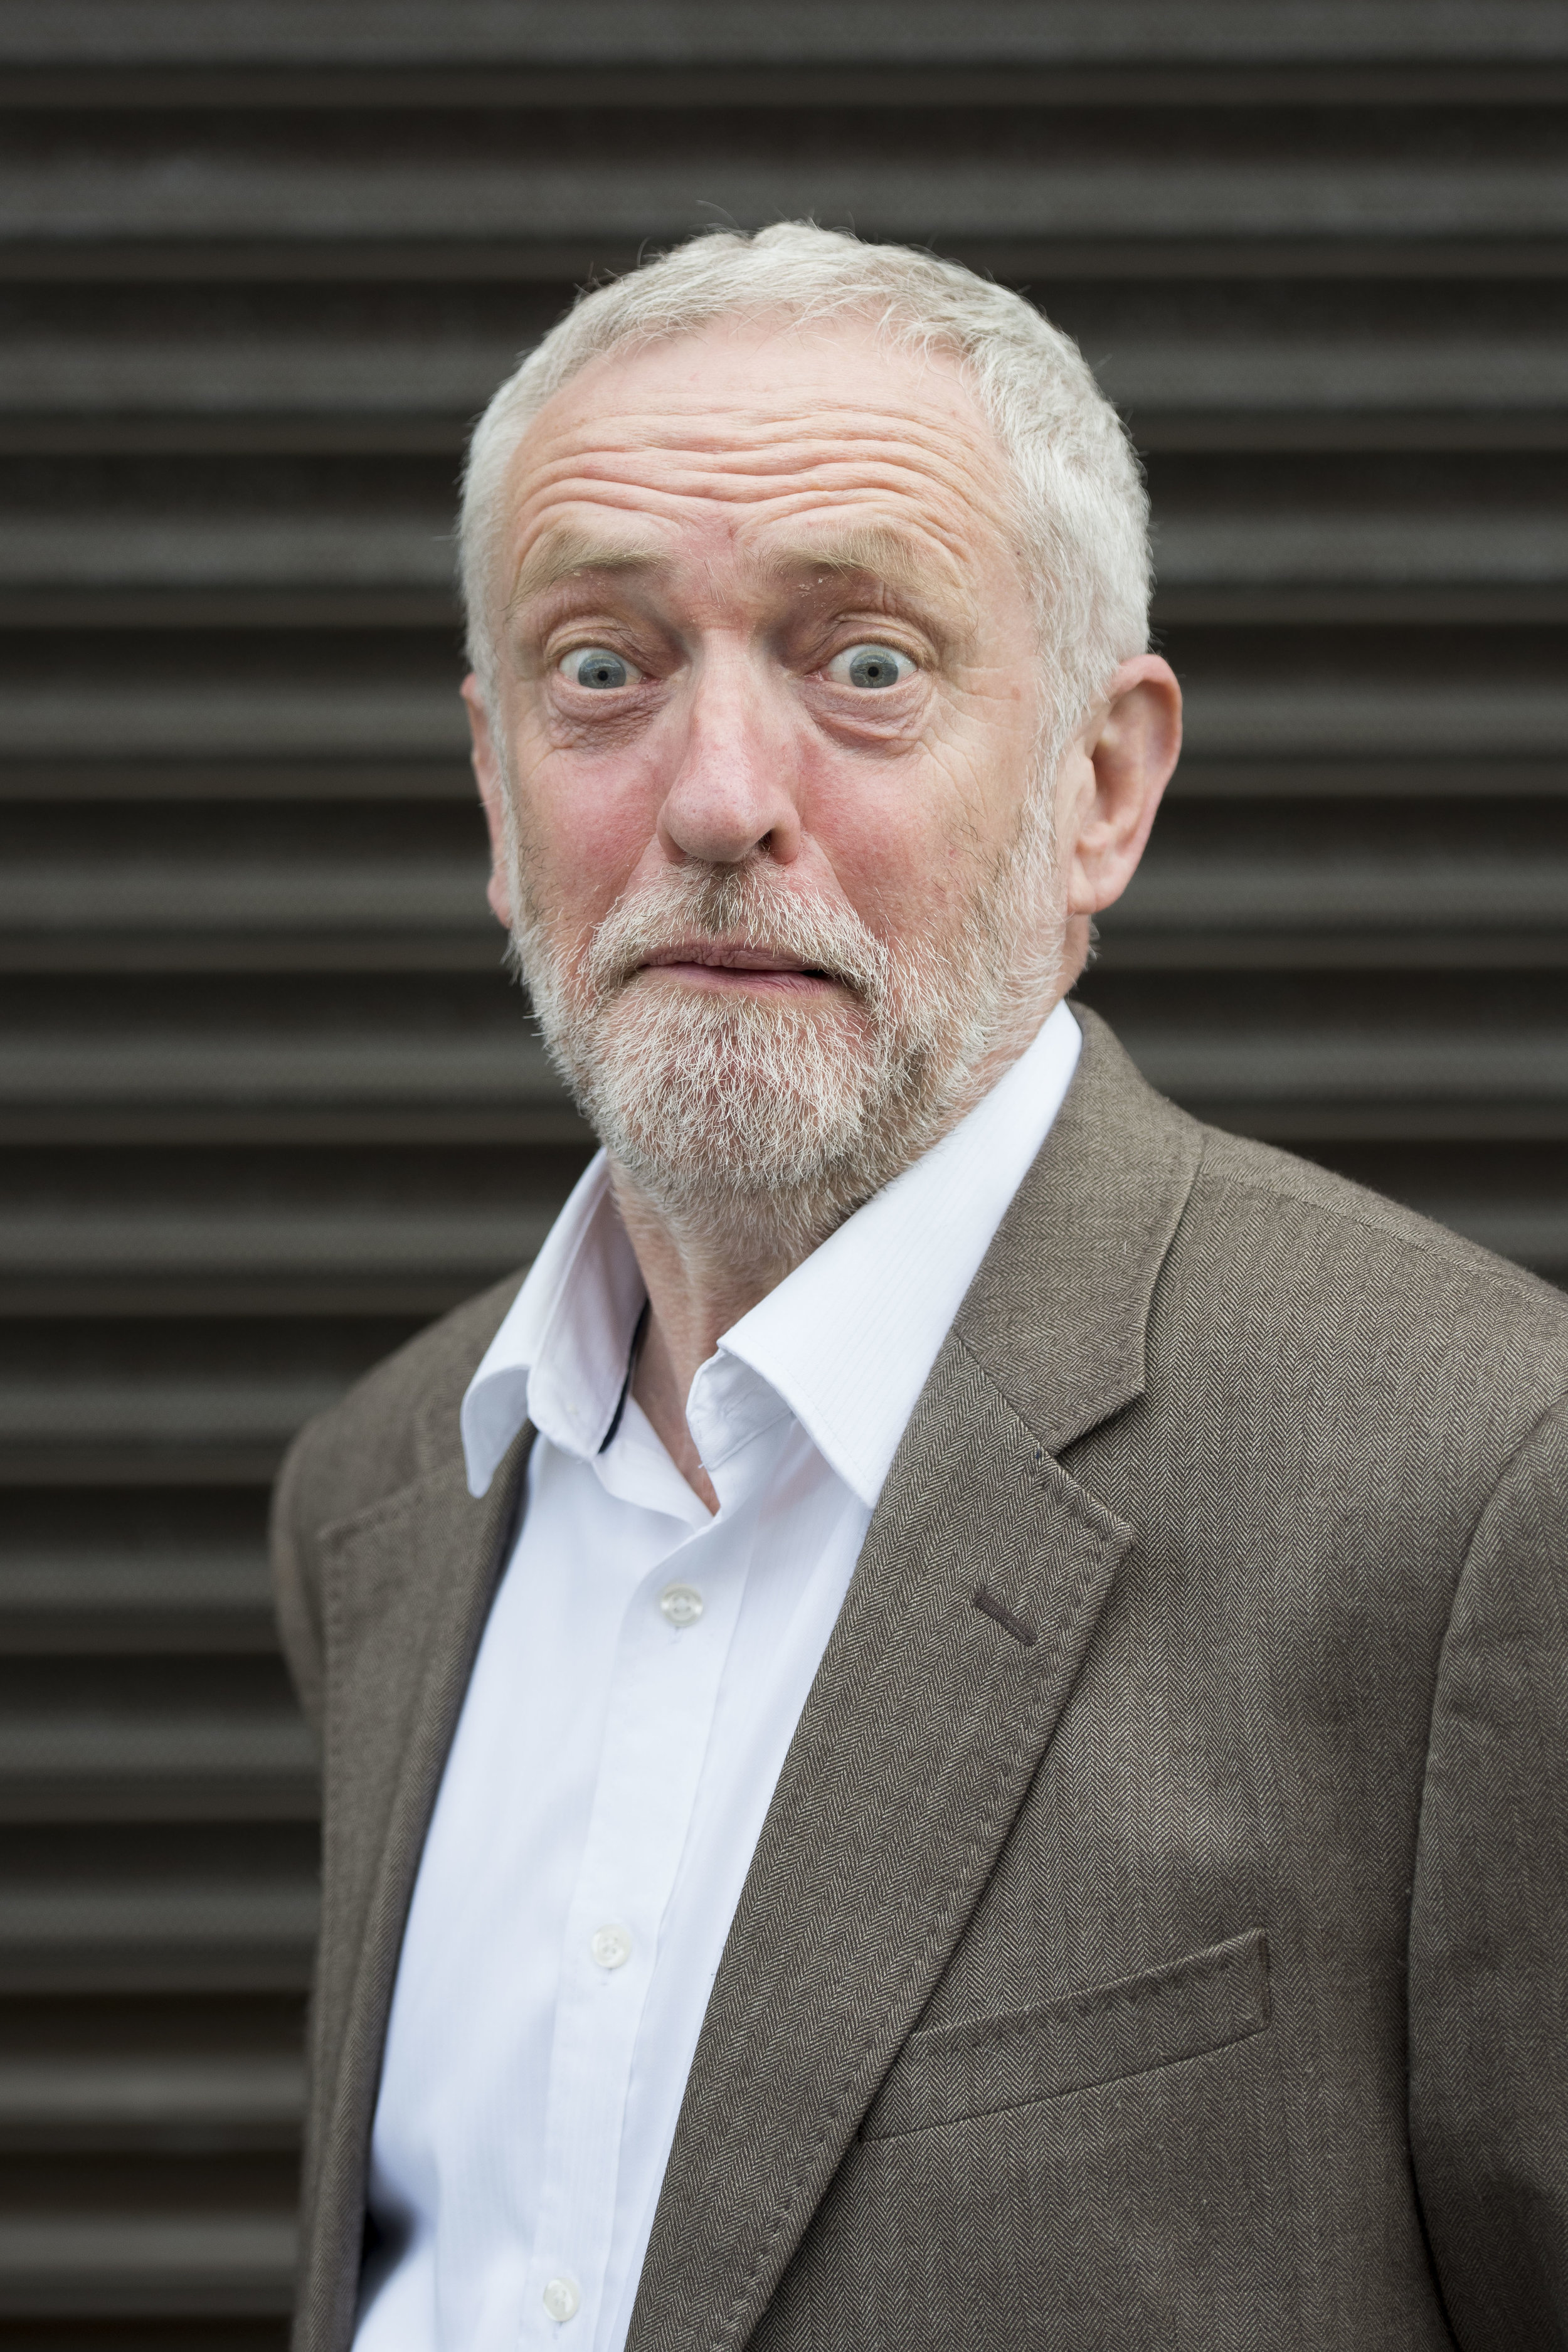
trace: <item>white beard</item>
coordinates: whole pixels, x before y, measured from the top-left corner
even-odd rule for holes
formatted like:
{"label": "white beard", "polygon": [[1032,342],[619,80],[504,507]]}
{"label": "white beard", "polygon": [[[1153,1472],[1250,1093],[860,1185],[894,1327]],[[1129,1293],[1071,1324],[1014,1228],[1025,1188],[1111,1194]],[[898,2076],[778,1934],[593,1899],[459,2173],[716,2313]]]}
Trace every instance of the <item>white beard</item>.
{"label": "white beard", "polygon": [[[1026,811],[1017,837],[956,931],[887,946],[849,908],[800,897],[760,857],[735,867],[673,866],[658,884],[616,906],[586,940],[563,943],[529,890],[526,848],[514,837],[508,845],[514,920],[512,944],[548,1052],[612,1159],[674,1227],[732,1248],[795,1263],[956,1122],[984,1087],[980,1066],[1015,1030],[1027,1043],[1029,1012],[1061,966],[1065,930],[1053,867],[1046,794]],[[699,939],[767,953],[838,982],[830,997],[697,991],[650,979],[638,969],[651,951]]]}

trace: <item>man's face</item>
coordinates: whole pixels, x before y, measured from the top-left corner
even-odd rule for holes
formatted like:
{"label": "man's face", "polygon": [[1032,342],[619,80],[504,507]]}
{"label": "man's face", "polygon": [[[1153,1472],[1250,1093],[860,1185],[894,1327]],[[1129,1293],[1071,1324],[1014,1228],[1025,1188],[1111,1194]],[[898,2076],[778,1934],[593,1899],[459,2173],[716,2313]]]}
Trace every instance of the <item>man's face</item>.
{"label": "man's face", "polygon": [[810,1193],[828,1221],[884,1181],[971,1098],[1008,1022],[1034,1024],[1054,993],[1063,940],[1036,770],[1045,709],[1036,627],[1007,515],[1007,464],[955,366],[889,350],[865,326],[840,322],[812,331],[780,323],[721,328],[592,365],[542,410],[513,467],[502,570],[499,709],[476,715],[480,775],[499,845],[491,903],[512,927],[545,1034],[615,1155],[665,1200]]}

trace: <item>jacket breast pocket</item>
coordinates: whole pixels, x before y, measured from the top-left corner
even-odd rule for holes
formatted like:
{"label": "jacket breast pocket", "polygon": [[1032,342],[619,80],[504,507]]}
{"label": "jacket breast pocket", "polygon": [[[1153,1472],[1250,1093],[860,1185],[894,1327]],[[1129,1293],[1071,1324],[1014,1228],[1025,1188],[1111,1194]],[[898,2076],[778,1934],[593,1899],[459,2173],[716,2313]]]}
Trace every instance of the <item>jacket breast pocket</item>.
{"label": "jacket breast pocket", "polygon": [[919,2032],[910,2037],[865,2119],[861,2137],[880,2139],[1014,2108],[1147,2072],[1226,2047],[1262,2032],[1271,2014],[1267,1934],[1256,1929],[1141,1974],[1008,2014]]}

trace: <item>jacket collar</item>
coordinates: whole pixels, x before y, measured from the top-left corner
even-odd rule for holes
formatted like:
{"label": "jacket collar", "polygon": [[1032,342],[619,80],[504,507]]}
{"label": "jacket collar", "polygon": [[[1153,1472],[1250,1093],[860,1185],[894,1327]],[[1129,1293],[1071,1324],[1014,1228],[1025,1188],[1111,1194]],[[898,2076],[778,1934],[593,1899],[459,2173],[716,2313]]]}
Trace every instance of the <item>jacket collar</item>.
{"label": "jacket collar", "polygon": [[1149,1087],[1101,1018],[1079,1007],[1085,1045],[1078,1070],[1049,1136],[1026,1177],[960,1309],[954,1328],[990,1379],[1050,1454],[1058,1454],[1142,1391],[1146,1331],[1154,1286],[1193,1182],[1204,1144],[1200,1127]]}

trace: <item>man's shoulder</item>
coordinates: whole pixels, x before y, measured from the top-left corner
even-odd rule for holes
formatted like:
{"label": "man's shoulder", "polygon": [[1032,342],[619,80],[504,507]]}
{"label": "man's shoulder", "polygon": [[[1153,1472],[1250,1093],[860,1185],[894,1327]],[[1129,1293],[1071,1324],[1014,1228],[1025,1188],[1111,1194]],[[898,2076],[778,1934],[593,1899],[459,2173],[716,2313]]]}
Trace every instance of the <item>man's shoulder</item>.
{"label": "man's shoulder", "polygon": [[1301,1371],[1310,1365],[1331,1389],[1374,1381],[1408,1406],[1458,1423],[1496,1422],[1499,1440],[1530,1423],[1568,1391],[1568,1297],[1540,1277],[1420,1213],[1352,1181],[1267,1144],[1204,1127],[1202,1153],[1167,1270],[1168,1286],[1188,1307],[1176,1319],[1191,1341],[1194,1318],[1220,1322],[1260,1364],[1285,1353]]}
{"label": "man's shoulder", "polygon": [[1538,1276],[1427,1217],[1324,1167],[1268,1144],[1202,1122],[1152,1089],[1101,1019],[1079,1009],[1085,1040],[1068,1194],[1042,1196],[1048,1215],[1110,1197],[1128,1229],[1151,1216],[1150,1200],[1160,1192],[1175,1210],[1163,1270],[1165,1288],[1184,1284],[1206,1312],[1226,1324],[1288,1323],[1305,1336],[1347,1320],[1365,1329],[1379,1322],[1394,1349],[1403,1332],[1418,1347],[1438,1335],[1491,1349],[1504,1333],[1518,1349],[1546,1353],[1568,1370],[1568,1297]]}
{"label": "man's shoulder", "polygon": [[516,1273],[461,1304],[370,1369],[331,1406],[308,1423],[294,1440],[284,1471],[297,1526],[311,1530],[344,1519],[423,1478],[460,1466],[459,1412],[463,1394],[521,1285],[522,1274]]}
{"label": "man's shoulder", "polygon": [[1506,1318],[1520,1315],[1568,1335],[1568,1296],[1541,1277],[1419,1212],[1321,1165],[1264,1142],[1200,1124],[1203,1149],[1193,1187],[1193,1211],[1216,1226],[1274,1234],[1278,1245],[1292,1235],[1306,1256],[1296,1271],[1310,1274],[1317,1264],[1314,1251],[1332,1231],[1344,1245],[1399,1265],[1405,1278],[1443,1297],[1456,1291]]}

